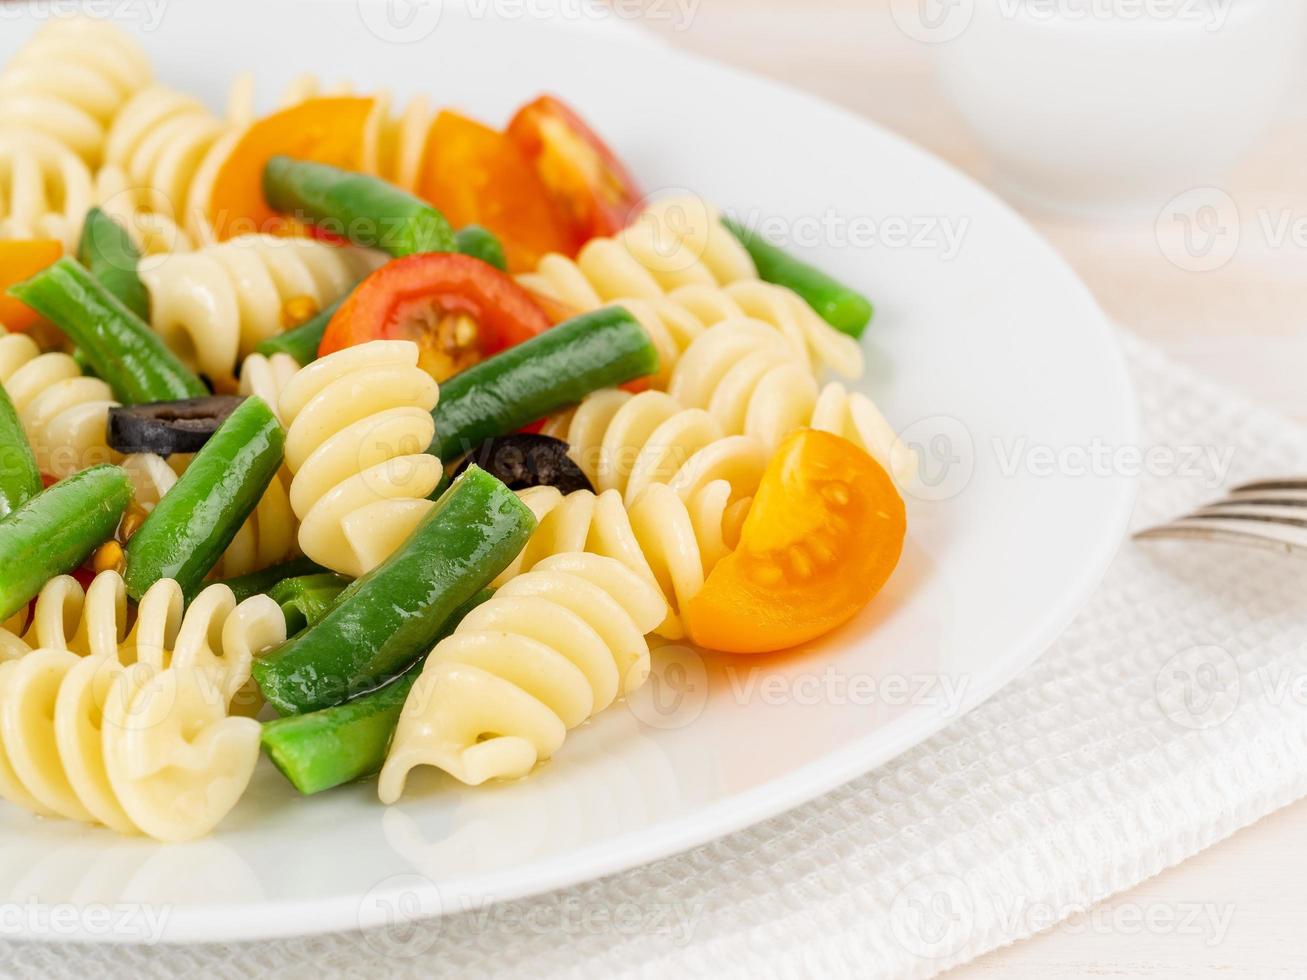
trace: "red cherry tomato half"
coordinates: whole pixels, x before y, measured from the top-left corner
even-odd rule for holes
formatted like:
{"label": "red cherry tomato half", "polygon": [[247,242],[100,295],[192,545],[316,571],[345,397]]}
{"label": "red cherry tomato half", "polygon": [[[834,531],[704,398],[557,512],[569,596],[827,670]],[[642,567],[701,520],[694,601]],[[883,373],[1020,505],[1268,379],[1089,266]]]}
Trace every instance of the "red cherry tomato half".
{"label": "red cherry tomato half", "polygon": [[551,326],[549,318],[528,292],[507,275],[479,259],[454,253],[427,253],[394,260],[375,271],[359,285],[331,319],[319,347],[320,356],[376,339],[407,339],[417,342],[421,351],[420,366],[442,381],[488,356],[535,336]]}
{"label": "red cherry tomato half", "polygon": [[535,169],[557,209],[565,216],[579,246],[592,238],[611,236],[628,225],[644,195],[630,172],[606,144],[573,109],[553,95],[544,95],[519,109],[508,126],[507,133]]}

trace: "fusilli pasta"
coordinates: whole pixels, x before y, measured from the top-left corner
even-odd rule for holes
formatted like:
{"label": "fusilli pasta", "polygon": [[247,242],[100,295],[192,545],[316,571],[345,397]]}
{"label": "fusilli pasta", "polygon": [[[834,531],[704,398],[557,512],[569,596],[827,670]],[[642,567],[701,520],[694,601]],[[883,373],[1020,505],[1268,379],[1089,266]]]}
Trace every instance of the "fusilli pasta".
{"label": "fusilli pasta", "polygon": [[613,238],[592,240],[582,248],[575,261],[554,253],[542,259],[535,272],[518,276],[519,283],[583,313],[611,303],[627,307],[646,328],[660,353],[661,367],[653,385],[663,388],[682,351],[706,329],[720,323],[748,317],[765,324],[789,340],[797,356],[813,368],[824,367],[851,378],[862,375],[863,355],[857,342],[830,327],[791,290],[759,281],[750,257],[709,206],[695,198],[676,198],[653,204],[630,227]]}
{"label": "fusilli pasta", "polygon": [[34,131],[0,129],[0,238],[46,238],[59,240],[67,251],[75,248],[86,213],[93,201],[94,192],[90,170],[76,154],[46,134]]}
{"label": "fusilli pasta", "polygon": [[0,72],[0,128],[33,130],[50,135],[93,168],[101,164],[108,128],[117,113],[132,95],[150,83],[152,71],[148,58],[133,39],[110,22],[86,18],[54,20],[38,30]]}
{"label": "fusilli pasta", "polygon": [[616,389],[608,389],[588,395],[574,411],[550,421],[543,432],[569,442],[570,454],[598,491],[617,490],[629,506],[652,484],[668,484],[686,500],[712,480],[726,479],[740,496],[751,496],[760,481],[768,459],[768,449],[760,440],[744,434],[728,435],[712,415],[700,408],[687,409],[669,394],[651,390],[635,395]]}
{"label": "fusilli pasta", "polygon": [[289,300],[307,297],[320,309],[336,300],[379,261],[377,256],[358,249],[338,247],[309,239],[250,234],[192,252],[143,260],[139,272],[150,293],[152,325],[177,354],[211,378],[231,378],[240,359],[263,340],[284,330],[283,311]]}
{"label": "fusilli pasta", "polygon": [[727,434],[745,434],[760,440],[771,453],[792,430],[807,426],[845,437],[867,451],[904,486],[917,475],[916,454],[903,443],[871,400],[860,393],[851,393],[837,381],[820,387],[810,371],[794,361],[792,347],[778,334],[755,320],[730,320],[703,333],[689,345],[671,374],[668,391],[682,406],[705,409]]}
{"label": "fusilli pasta", "polygon": [[698,594],[712,568],[736,546],[750,499],[732,501],[732,488],[725,480],[714,481],[697,490],[687,501],[665,484],[650,485],[628,509],[615,489],[596,494],[583,490],[564,496],[554,487],[535,487],[518,494],[537,516],[539,525],[518,558],[493,583],[500,587],[555,554],[585,552],[615,559],[647,581],[658,585],[670,612],[654,631],[668,639],[682,639],[686,634],[678,612],[684,603]]}
{"label": "fusilli pasta", "polygon": [[33,629],[42,647],[0,665],[0,795],[35,813],[104,824],[122,833],[143,833],[161,840],[180,841],[205,835],[231,810],[247,786],[258,758],[260,727],[253,719],[231,716],[232,700],[248,681],[252,656],[285,640],[285,621],[277,604],[263,595],[238,605],[225,585],[205,589],[184,613],[181,588],[169,579],[158,582],[142,598],[133,628],[127,632],[125,586],[114,571],[98,575],[82,601],[80,586],[68,578],[55,579],[39,597]]}
{"label": "fusilli pasta", "polygon": [[99,463],[111,462],[111,456],[106,437],[108,410],[116,404],[110,386],[99,379],[86,377],[72,357],[59,352],[43,353],[28,335],[5,333],[0,326],[0,381],[14,405],[42,472],[60,478]]}
{"label": "fusilli pasta", "polygon": [[665,604],[649,582],[613,559],[577,553],[553,556],[502,587],[493,598],[468,614],[454,633],[434,647],[408,697],[378,786],[381,801],[392,804],[401,796],[409,770],[420,765],[434,765],[467,784],[476,785],[489,779],[521,777],[560,748],[567,732],[644,683],[651,669],[646,635],[665,617]]}
{"label": "fusilli pasta", "polygon": [[97,175],[97,194],[102,206],[135,233],[147,254],[189,250],[212,239],[205,212],[219,168],[239,136],[240,128],[234,123],[220,119],[196,99],[157,84],[138,93],[120,110],[107,135],[104,166]]}
{"label": "fusilli pasta", "polygon": [[242,364],[239,382],[240,395],[259,397],[279,415],[279,405],[281,393],[300,368],[299,363],[287,353],[276,353],[271,356],[255,353],[246,357]]}
{"label": "fusilli pasta", "polygon": [[425,452],[435,435],[432,413],[438,399],[439,388],[430,375],[418,367],[418,345],[408,341],[375,341],[336,352],[303,368],[285,385],[278,408],[287,429],[285,458],[292,475],[290,503],[300,521],[299,542],[304,555],[333,570],[357,578],[390,556],[434,504],[427,499],[442,478],[441,461]]}

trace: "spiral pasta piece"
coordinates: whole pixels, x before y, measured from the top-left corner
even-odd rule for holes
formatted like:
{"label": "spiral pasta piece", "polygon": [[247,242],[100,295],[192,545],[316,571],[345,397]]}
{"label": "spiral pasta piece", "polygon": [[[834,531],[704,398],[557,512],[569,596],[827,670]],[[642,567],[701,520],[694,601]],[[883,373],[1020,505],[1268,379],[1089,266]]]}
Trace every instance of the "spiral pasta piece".
{"label": "spiral pasta piece", "polygon": [[760,281],[745,249],[721,223],[716,211],[697,198],[683,197],[654,203],[628,228],[612,238],[591,240],[573,260],[557,254],[545,255],[534,272],[517,277],[524,286],[584,313],[611,303],[627,307],[646,328],[660,354],[661,371],[653,380],[654,387],[665,387],[669,373],[683,352],[703,331],[720,323],[748,317],[766,324],[792,344],[795,355],[812,370],[826,368],[848,377],[859,377],[863,370],[863,352],[855,340],[833,329],[789,289]]}
{"label": "spiral pasta piece", "polygon": [[618,389],[607,389],[588,395],[577,408],[565,416],[550,421],[543,432],[569,442],[569,454],[599,491],[617,490],[629,506],[652,484],[667,484],[686,499],[715,479],[728,482],[737,498],[751,496],[760,482],[769,456],[767,445],[750,435],[729,435],[711,414],[699,408],[686,408],[667,392],[647,391],[634,395]]}
{"label": "spiral pasta piece", "polygon": [[96,192],[100,206],[126,226],[146,255],[186,251],[213,239],[206,212],[216,174],[240,135],[239,125],[219,118],[197,99],[157,84],[138,92],[117,114],[107,136],[103,166],[96,177]]}
{"label": "spiral pasta piece", "polygon": [[553,556],[501,588],[494,597],[468,614],[454,633],[434,647],[408,697],[379,782],[379,796],[384,803],[394,803],[402,793],[408,773],[418,765],[434,765],[467,784],[477,785],[491,778],[517,778],[557,752],[569,731],[643,684],[651,671],[646,635],[665,617],[665,603],[649,582],[614,560],[591,554],[572,553]]}
{"label": "spiral pasta piece", "polygon": [[377,257],[358,249],[338,247],[309,239],[249,234],[190,253],[143,260],[139,272],[150,293],[152,326],[179,356],[211,378],[231,378],[241,357],[251,352],[258,343],[284,330],[283,312],[288,301],[304,298],[320,309],[335,301],[377,264]]}
{"label": "spiral pasta piece", "polygon": [[111,462],[112,454],[107,444],[108,409],[116,405],[109,385],[96,378],[85,377],[75,360],[67,354],[57,352],[43,353],[28,335],[5,333],[0,326],[0,381],[14,405],[42,472],[60,478],[99,463]]}
{"label": "spiral pasta piece", "polygon": [[153,74],[148,58],[131,37],[108,21],[85,18],[54,20],[41,27],[0,72],[0,128],[43,132],[73,152],[91,168],[101,163],[108,129],[116,114],[134,93],[148,85]]}
{"label": "spiral pasta piece", "polygon": [[667,605],[667,616],[653,631],[670,640],[680,639],[687,635],[678,610],[701,590],[711,569],[736,547],[750,500],[732,500],[732,487],[723,479],[707,484],[685,500],[667,485],[655,484],[646,489],[632,506],[626,507],[616,489],[597,494],[584,490],[564,496],[553,487],[535,487],[518,494],[537,516],[538,525],[521,554],[492,584],[501,587],[556,554],[584,552],[614,559],[659,589]]}
{"label": "spiral pasta piece", "polygon": [[74,249],[80,235],[84,217],[95,198],[90,170],[77,155],[53,138],[38,131],[0,129],[0,238],[48,238],[60,241],[66,250]]}
{"label": "spiral pasta piece", "polygon": [[436,434],[432,414],[438,399],[438,384],[418,366],[418,345],[408,341],[375,341],[338,351],[303,368],[285,385],[278,408],[287,429],[285,460],[293,476],[289,502],[301,522],[298,541],[304,554],[321,565],[356,578],[382,562],[405,540],[434,503],[427,499],[441,480],[441,461],[425,452]]}
{"label": "spiral pasta piece", "polygon": [[269,356],[254,352],[246,357],[242,364],[239,382],[239,393],[245,396],[258,396],[277,414],[282,393],[301,366],[291,355],[279,352]]}
{"label": "spiral pasta piece", "polygon": [[872,401],[861,393],[851,393],[837,381],[820,387],[810,371],[793,360],[792,346],[759,320],[729,320],[703,333],[688,346],[672,372],[667,391],[677,402],[689,408],[703,409],[717,421],[723,433],[748,435],[760,441],[771,454],[786,435],[800,427],[813,427],[845,437],[868,452],[904,486],[913,479],[917,471],[916,454],[902,442]]}
{"label": "spiral pasta piece", "polygon": [[67,576],[50,582],[39,598],[32,629],[41,647],[0,664],[0,796],[32,812],[103,824],[125,834],[141,833],[165,841],[189,840],[207,834],[233,807],[248,784],[258,758],[260,726],[250,718],[232,716],[233,701],[248,682],[253,656],[285,640],[286,626],[279,606],[264,595],[237,604],[229,588],[215,585],[201,593],[184,612],[181,588],[171,580],[156,582],[141,600],[134,625],[127,630],[126,589],[116,572],[99,574],[86,594]]}

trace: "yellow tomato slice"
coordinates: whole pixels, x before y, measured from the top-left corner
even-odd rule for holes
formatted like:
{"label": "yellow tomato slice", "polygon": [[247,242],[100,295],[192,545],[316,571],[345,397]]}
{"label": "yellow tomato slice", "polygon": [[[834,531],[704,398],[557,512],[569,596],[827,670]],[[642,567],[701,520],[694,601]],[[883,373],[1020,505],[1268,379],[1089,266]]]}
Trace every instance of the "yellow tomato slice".
{"label": "yellow tomato slice", "polygon": [[890,476],[867,453],[842,437],[806,428],[787,436],[769,466],[742,528],[739,547],[715,566],[701,591],[683,610],[692,639],[701,646],[726,652],[753,653],[781,650],[815,639],[852,618],[880,591],[899,561],[906,530],[905,506]]}

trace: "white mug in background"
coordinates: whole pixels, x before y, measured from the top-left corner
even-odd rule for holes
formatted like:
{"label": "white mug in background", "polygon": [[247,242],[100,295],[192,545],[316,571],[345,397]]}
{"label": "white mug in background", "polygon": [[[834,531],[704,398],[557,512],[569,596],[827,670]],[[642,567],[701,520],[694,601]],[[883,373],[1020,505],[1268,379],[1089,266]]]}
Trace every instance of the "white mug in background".
{"label": "white mug in background", "polygon": [[993,158],[998,189],[1035,206],[1100,216],[1154,211],[1177,194],[1196,185],[1217,184],[1275,119],[1290,81],[1296,78],[1304,45],[1302,0],[924,0],[939,5],[952,18],[935,46],[942,85]]}

